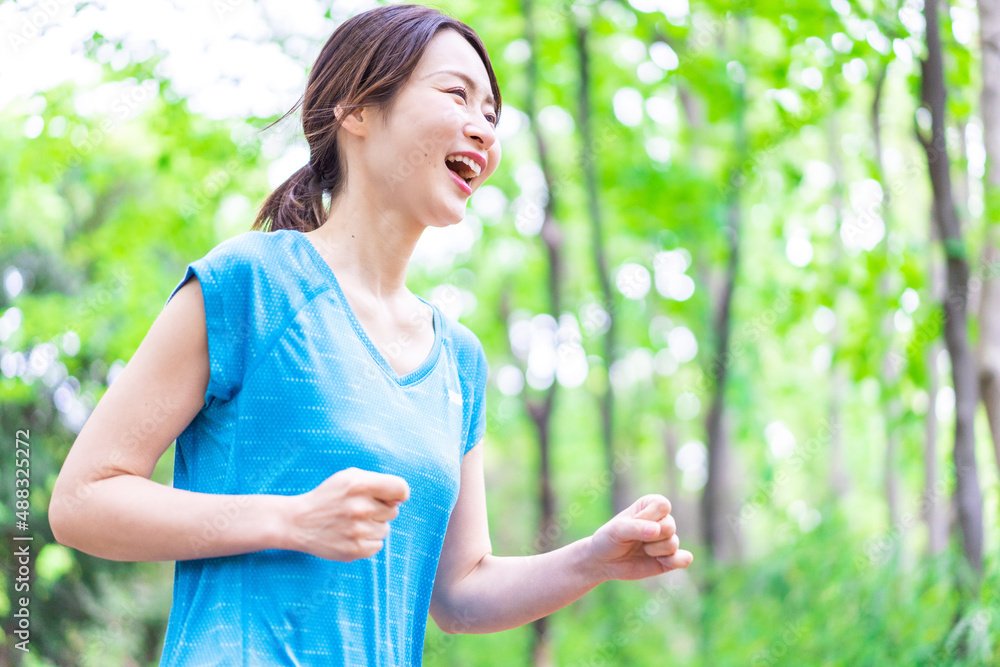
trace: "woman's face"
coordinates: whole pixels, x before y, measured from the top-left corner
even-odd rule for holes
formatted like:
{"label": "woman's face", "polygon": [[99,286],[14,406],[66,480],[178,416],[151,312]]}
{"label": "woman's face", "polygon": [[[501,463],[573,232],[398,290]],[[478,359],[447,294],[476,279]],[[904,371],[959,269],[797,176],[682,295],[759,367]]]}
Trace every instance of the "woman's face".
{"label": "woman's face", "polygon": [[[495,170],[502,152],[493,127],[497,117],[487,72],[476,50],[456,30],[444,29],[431,40],[407,83],[398,96],[384,126],[378,113],[370,115],[373,120],[361,149],[366,176],[381,204],[390,209],[404,209],[426,225],[443,226],[460,222],[464,217],[468,199]],[[464,163],[451,161],[461,174],[449,169],[446,157],[459,152],[465,152],[480,164],[480,172],[467,183],[458,177],[475,171]]]}

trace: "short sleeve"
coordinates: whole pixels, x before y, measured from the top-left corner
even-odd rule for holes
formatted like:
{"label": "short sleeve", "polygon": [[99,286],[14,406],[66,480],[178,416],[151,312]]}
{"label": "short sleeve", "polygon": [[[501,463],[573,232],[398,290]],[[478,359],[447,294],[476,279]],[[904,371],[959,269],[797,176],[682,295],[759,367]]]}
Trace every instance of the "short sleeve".
{"label": "short sleeve", "polygon": [[486,428],[486,387],[488,375],[488,362],[482,345],[477,338],[474,357],[475,363],[472,386],[473,390],[472,401],[472,410],[470,419],[469,436],[464,449],[463,455],[473,448],[484,436]]}
{"label": "short sleeve", "polygon": [[210,377],[204,400],[207,406],[214,397],[227,402],[238,392],[242,383],[246,359],[246,342],[250,333],[252,306],[251,300],[252,282],[248,275],[250,268],[245,258],[233,250],[233,242],[224,242],[200,259],[189,264],[183,277],[168,297],[167,303],[189,279],[193,275],[197,276],[203,296],[210,363]]}

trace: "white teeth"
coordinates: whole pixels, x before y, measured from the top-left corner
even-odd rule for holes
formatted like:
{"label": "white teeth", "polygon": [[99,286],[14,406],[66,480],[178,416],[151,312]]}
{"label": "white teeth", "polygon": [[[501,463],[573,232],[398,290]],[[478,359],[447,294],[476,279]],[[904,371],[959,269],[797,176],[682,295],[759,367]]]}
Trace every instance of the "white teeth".
{"label": "white teeth", "polygon": [[477,176],[481,173],[481,168],[479,164],[469,157],[458,155],[450,155],[446,157],[446,161],[451,162],[458,161],[463,163],[470,167],[471,173],[467,171],[462,176],[467,179]]}

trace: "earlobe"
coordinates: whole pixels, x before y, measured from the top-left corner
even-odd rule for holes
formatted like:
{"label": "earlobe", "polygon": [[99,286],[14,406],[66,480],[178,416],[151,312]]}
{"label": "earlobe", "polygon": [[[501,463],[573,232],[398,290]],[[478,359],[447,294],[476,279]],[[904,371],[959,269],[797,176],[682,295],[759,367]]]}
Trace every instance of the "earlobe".
{"label": "earlobe", "polygon": [[369,111],[363,107],[359,107],[347,114],[341,105],[336,105],[334,109],[335,116],[342,119],[341,126],[354,135],[363,136],[365,133],[365,123],[364,112]]}

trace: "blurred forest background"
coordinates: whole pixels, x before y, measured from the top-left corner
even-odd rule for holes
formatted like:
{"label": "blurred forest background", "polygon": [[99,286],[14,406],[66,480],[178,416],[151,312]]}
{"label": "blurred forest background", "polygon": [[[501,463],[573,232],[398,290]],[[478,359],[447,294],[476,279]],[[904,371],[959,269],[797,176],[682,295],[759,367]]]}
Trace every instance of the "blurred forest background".
{"label": "blurred forest background", "polygon": [[[503,94],[501,166],[472,200],[461,226],[425,232],[411,265],[409,287],[476,331],[490,361],[486,458],[490,526],[495,555],[526,555],[582,539],[642,493],[662,492],[672,500],[682,546],[696,554],[692,568],[637,582],[609,582],[543,621],[494,635],[446,635],[428,620],[426,665],[1000,665],[1000,493],[1000,1],[762,0],[529,0],[489,3],[454,0],[435,5],[477,29],[490,52]],[[2,401],[2,665],[156,665],[171,600],[173,563],[120,563],[93,558],[54,542],[45,516],[60,464],[92,409],[138,346],[189,262],[249,227],[264,196],[309,159],[297,115],[259,132],[296,103],[318,51],[337,24],[371,4],[233,1],[0,3],[0,393]],[[31,430],[32,653],[14,651],[15,432]],[[156,468],[155,481],[172,483],[173,447]]]}

